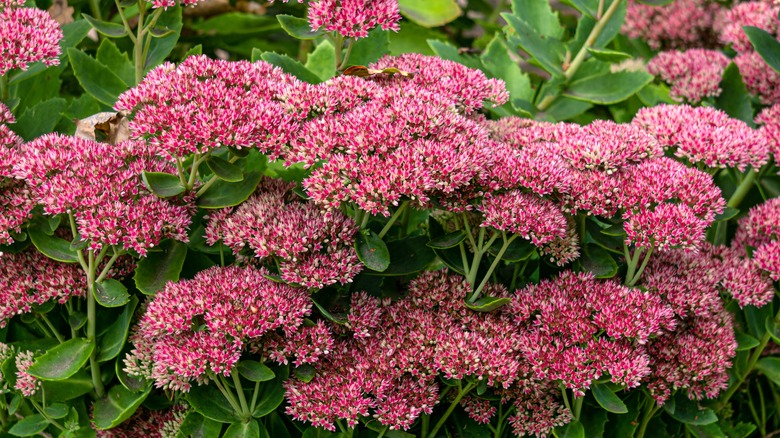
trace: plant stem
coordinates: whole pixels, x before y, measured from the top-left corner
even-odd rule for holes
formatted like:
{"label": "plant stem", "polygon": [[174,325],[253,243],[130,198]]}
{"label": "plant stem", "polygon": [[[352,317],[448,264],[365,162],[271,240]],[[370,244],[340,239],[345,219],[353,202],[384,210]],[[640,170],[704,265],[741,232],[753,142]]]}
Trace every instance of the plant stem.
{"label": "plant stem", "polygon": [[60,430],[65,431],[65,427],[54,419],[47,415],[42,407],[35,400],[31,398],[27,398],[38,412],[42,416],[48,421]]}
{"label": "plant stem", "polygon": [[341,62],[337,67],[337,71],[341,71],[345,68],[354,46],[354,40],[351,38],[347,38],[346,43],[347,48],[343,58]]}
{"label": "plant stem", "polygon": [[342,64],[342,60],[344,41],[343,37],[339,34],[331,32],[327,34],[328,39],[331,41],[334,47],[335,55],[335,67],[337,71]]}
{"label": "plant stem", "polygon": [[145,60],[143,55],[145,38],[144,28],[145,0],[138,0],[138,17],[137,34],[134,43],[135,82],[137,86],[143,79],[144,75]]}
{"label": "plant stem", "polygon": [[102,20],[102,16],[100,8],[100,1],[98,0],[89,0],[90,10],[93,16],[98,20]]}
{"label": "plant stem", "polygon": [[[97,265],[94,250],[89,250],[88,255],[87,286],[87,340],[91,343],[96,343],[96,302],[94,294],[95,280]],[[105,396],[105,390],[101,378],[99,365],[97,361],[97,348],[94,348],[90,357],[90,363],[92,382],[96,393],[99,398]]]}
{"label": "plant stem", "polygon": [[[596,41],[603,31],[607,24],[618,9],[623,0],[613,0],[612,4],[598,20],[594,26],[585,42],[572,61],[569,66],[564,72],[564,79],[563,84],[566,85],[574,76],[585,60],[588,54],[588,50]],[[544,111],[548,109],[558,97],[557,93],[547,96],[541,101],[537,107],[539,111]]]}
{"label": "plant stem", "polygon": [[259,381],[255,383],[255,387],[253,393],[252,400],[250,406],[250,413],[254,412],[256,405],[259,393],[259,389],[260,383]]}
{"label": "plant stem", "polygon": [[655,400],[650,397],[647,401],[647,405],[644,411],[642,420],[637,430],[637,435],[636,433],[635,438],[643,438],[646,431],[648,425],[651,420],[655,415],[661,408],[661,407],[656,404]]}
{"label": "plant stem", "polygon": [[[729,199],[727,203],[727,207],[737,208],[751,190],[757,178],[758,174],[755,170],[751,168],[738,185],[735,191]],[[722,221],[717,224],[715,231],[714,243],[717,245],[722,245],[726,243],[727,233],[728,221]]]}
{"label": "plant stem", "polygon": [[[497,233],[493,234],[486,244],[482,244],[484,243],[485,228],[481,228],[478,246],[475,250],[475,254],[471,269],[468,275],[467,280],[472,287],[476,283],[479,267],[483,256],[498,237]],[[484,277],[487,278],[489,274]]]}
{"label": "plant stem", "polygon": [[[511,244],[518,236],[517,233],[508,239],[507,238],[506,233],[502,231],[503,244],[480,284],[478,286],[469,300],[469,303],[473,303],[480,295],[487,283],[491,275],[500,262],[502,257]],[[489,244],[486,248],[490,248]],[[492,238],[490,243],[492,243]]]}
{"label": "plant stem", "polygon": [[476,388],[476,383],[468,383],[465,388],[459,390],[458,394],[443,415],[436,424],[428,436],[428,438],[435,438],[437,432],[444,424],[450,415],[463,397],[469,393],[475,386]]}
{"label": "plant stem", "polygon": [[64,339],[63,337],[52,323],[45,314],[40,314],[41,318],[43,320],[60,343],[64,343]]}
{"label": "plant stem", "polygon": [[648,251],[645,255],[643,260],[641,264],[634,275],[631,279],[627,284],[629,286],[634,286],[638,281],[641,277],[641,275],[646,267],[653,253],[653,247],[650,247]]}
{"label": "plant stem", "polygon": [[10,92],[8,82],[8,77],[5,75],[0,75],[0,101],[4,101],[10,98]]}
{"label": "plant stem", "polygon": [[383,228],[378,235],[379,238],[383,238],[391,228],[392,226],[398,219],[406,208],[408,207],[409,201],[404,201],[401,205],[391,217],[388,222]]}
{"label": "plant stem", "polygon": [[210,379],[214,382],[218,389],[229,403],[236,413],[242,412],[242,410],[238,402],[230,390],[228,385],[222,383],[222,375],[217,375],[213,372],[209,372],[210,376]]}
{"label": "plant stem", "polygon": [[422,417],[421,433],[420,436],[422,437],[426,437],[429,427],[430,419],[430,415],[428,414],[423,414]]}
{"label": "plant stem", "polygon": [[236,368],[235,367],[231,370],[231,374],[240,403],[242,411],[242,416],[246,418],[250,418],[251,414],[242,386],[241,382],[240,377]]}
{"label": "plant stem", "polygon": [[387,426],[385,426],[378,435],[377,438],[383,438],[389,427]]}

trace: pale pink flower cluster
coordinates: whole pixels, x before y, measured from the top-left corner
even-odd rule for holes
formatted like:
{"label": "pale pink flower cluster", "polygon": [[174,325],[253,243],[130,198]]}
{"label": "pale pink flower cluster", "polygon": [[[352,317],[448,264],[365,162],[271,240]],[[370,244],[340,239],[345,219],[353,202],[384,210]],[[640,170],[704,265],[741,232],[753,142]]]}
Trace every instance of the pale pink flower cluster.
{"label": "pale pink flower cluster", "polygon": [[752,26],[757,27],[777,36],[780,36],[779,31],[780,20],[778,20],[778,12],[780,12],[780,5],[774,5],[770,2],[766,1],[749,1],[735,4],[730,10],[724,10],[720,19],[721,23],[720,34],[719,36],[722,43],[728,44],[735,50],[740,53],[753,51],[753,46],[743,30],[743,26]]}
{"label": "pale pink flower cluster", "polygon": [[277,331],[291,336],[300,329],[305,316],[310,315],[312,303],[305,290],[266,279],[267,271],[248,267],[214,267],[199,273],[192,279],[167,284],[148,305],[130,340],[134,347],[131,353],[125,359],[126,371],[131,374],[153,380],[158,388],[188,391],[194,381],[200,384],[206,383],[212,374],[228,375],[249,344]]}
{"label": "pale pink flower cluster", "polygon": [[391,30],[398,31],[401,17],[397,0],[317,0],[309,3],[308,18],[312,31],[322,29],[328,32],[334,32],[343,36],[356,39],[366,37],[371,29],[379,26],[384,30]]}
{"label": "pale pink flower cluster", "polygon": [[760,168],[769,160],[769,151],[767,141],[760,131],[750,128],[745,122],[729,117],[725,112],[709,107],[693,107],[685,105],[660,105],[641,109],[635,117],[632,123],[644,129],[656,138],[665,148],[674,148],[675,155],[695,164],[700,164],[709,168],[736,168],[743,172],[747,167]]}
{"label": "pale pink flower cluster", "polygon": [[172,166],[155,158],[154,149],[141,142],[128,141],[115,145],[56,134],[48,134],[24,145],[21,160],[15,168],[16,174],[25,178],[35,201],[42,206],[45,214],[52,215],[67,213],[74,215],[79,235],[88,242],[88,249],[98,250],[105,246],[116,245],[135,251],[142,257],[165,237],[187,242],[187,229],[191,222],[192,204],[186,200],[172,201],[159,198],[143,186],[141,179],[142,171],[175,173]]}
{"label": "pale pink flower cluster", "polygon": [[736,344],[732,316],[724,307],[719,295],[719,277],[716,263],[707,251],[689,252],[678,250],[655,256],[643,274],[643,285],[652,296],[659,297],[673,309],[677,325],[660,336],[651,340],[647,347],[651,360],[650,367],[652,371],[648,386],[657,403],[664,404],[674,390],[685,389],[691,399],[711,398],[727,387],[729,378],[727,371],[736,352]]}
{"label": "pale pink flower cluster", "polygon": [[593,381],[604,375],[610,376],[612,381],[630,388],[638,386],[650,373],[650,360],[645,347],[649,339],[674,326],[672,311],[659,298],[641,290],[625,287],[614,281],[597,281],[591,273],[577,273],[566,271],[554,279],[546,280],[516,292],[516,299],[510,304],[508,312],[526,333],[521,342],[523,355],[531,363],[535,378],[560,382],[581,397]]}
{"label": "pale pink flower cluster", "polygon": [[670,96],[677,101],[686,101],[692,103],[697,103],[708,97],[715,97],[721,94],[720,84],[723,73],[730,60],[721,51],[702,49],[692,49],[684,51],[668,51],[659,53],[649,63],[647,67],[650,73],[659,77],[665,82],[671,85]]}
{"label": "pale pink flower cluster", "polygon": [[539,246],[550,243],[556,239],[565,239],[567,229],[567,220],[560,208],[551,200],[540,197],[538,195],[525,193],[519,190],[513,190],[507,192],[487,197],[478,208],[483,214],[483,220],[480,226],[492,228],[517,234],[527,240],[531,240],[535,246]]}
{"label": "pale pink flower cluster", "polygon": [[288,88],[298,89],[306,85],[278,68],[264,62],[212,60],[205,56],[191,56],[177,66],[167,62],[149,72],[143,82],[122,94],[115,105],[116,110],[134,113],[130,127],[134,139],[146,139],[166,158],[183,157],[191,153],[203,154],[215,148],[226,146],[237,148],[256,148],[272,156],[278,155],[280,146],[289,141],[293,133],[299,128],[294,110],[277,97]]}
{"label": "pale pink flower cluster", "polygon": [[16,178],[13,168],[20,160],[19,151],[22,141],[6,124],[16,121],[6,106],[0,103],[0,244],[10,244],[14,242],[11,233],[20,233],[22,224],[31,217],[31,211],[34,206],[34,202],[31,198],[23,180]]}
{"label": "pale pink flower cluster", "polygon": [[739,69],[746,87],[750,93],[756,95],[763,104],[770,105],[780,101],[780,73],[771,68],[757,52],[752,51],[744,53],[738,55],[734,60]]}
{"label": "pale pink flower cluster", "polygon": [[704,0],[678,0],[660,7],[629,0],[625,19],[621,31],[631,38],[642,38],[654,49],[669,49],[695,47],[714,44],[714,36],[712,30],[719,12],[722,8],[717,2]]}
{"label": "pale pink flower cluster", "polygon": [[21,351],[16,354],[15,361],[15,365],[17,370],[16,377],[15,389],[21,392],[22,395],[26,397],[31,397],[35,395],[41,387],[41,383],[39,379],[27,373],[28,368],[34,363],[34,352],[30,351]]}
{"label": "pale pink flower cluster", "polygon": [[[748,215],[739,220],[739,227],[731,246],[744,255],[749,247],[753,249],[753,261],[757,267],[764,271],[775,281],[780,280],[780,254],[778,242],[780,242],[780,198],[772,198],[751,209]],[[771,300],[771,295],[769,295],[767,301]]]}
{"label": "pale pink flower cluster", "polygon": [[780,163],[780,104],[776,104],[761,111],[754,121],[762,127],[760,129],[769,144],[769,149],[774,155],[775,163]]}
{"label": "pale pink flower cluster", "polygon": [[27,69],[29,64],[40,61],[49,66],[58,65],[61,52],[59,41],[63,38],[63,34],[58,23],[44,10],[23,7],[24,1],[7,0],[0,3],[0,77],[6,74],[12,69]]}
{"label": "pale pink flower cluster", "polygon": [[353,277],[359,273],[363,266],[359,260],[353,247],[357,226],[351,218],[336,210],[324,212],[312,203],[306,202],[292,191],[296,184],[267,179],[263,180],[254,195],[237,207],[220,210],[210,214],[205,236],[208,243],[213,246],[220,240],[237,254],[246,249],[250,255],[263,261],[276,261],[270,265],[278,266],[280,275],[285,281],[317,289],[337,282],[344,284],[351,282]]}

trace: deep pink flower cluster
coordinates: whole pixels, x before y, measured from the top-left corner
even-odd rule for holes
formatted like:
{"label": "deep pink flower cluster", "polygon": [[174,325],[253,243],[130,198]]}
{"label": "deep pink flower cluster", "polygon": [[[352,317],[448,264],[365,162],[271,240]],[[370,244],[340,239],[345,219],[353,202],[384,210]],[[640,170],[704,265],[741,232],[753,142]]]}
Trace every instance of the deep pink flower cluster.
{"label": "deep pink flower cluster", "polygon": [[663,404],[674,390],[686,389],[690,399],[700,399],[704,397],[714,397],[729,385],[727,371],[736,352],[736,345],[732,316],[725,309],[719,295],[717,266],[708,251],[692,252],[678,250],[655,256],[643,275],[643,284],[652,296],[659,297],[674,310],[676,327],[648,343],[652,373],[648,387],[658,403]]}
{"label": "deep pink flower cluster", "polygon": [[192,205],[183,200],[179,203],[158,198],[143,186],[140,175],[144,171],[174,173],[172,166],[157,159],[152,148],[140,142],[128,141],[115,145],[56,134],[48,134],[24,145],[21,162],[15,168],[16,174],[25,178],[35,200],[48,215],[70,213],[74,215],[79,235],[88,243],[88,249],[98,250],[107,245],[115,245],[134,250],[142,256],[163,239],[168,237],[183,241],[187,241],[187,229],[190,225]]}
{"label": "deep pink flower cluster", "polygon": [[565,239],[567,230],[567,220],[560,208],[551,200],[539,197],[538,195],[525,193],[519,190],[514,190],[488,197],[487,197],[478,208],[484,215],[481,226],[518,234],[525,239],[530,240],[537,246],[550,243],[556,239]]}
{"label": "deep pink flower cluster", "polygon": [[650,373],[649,358],[644,346],[653,337],[674,326],[672,310],[657,297],[637,289],[628,288],[613,281],[597,281],[591,273],[576,273],[565,271],[555,279],[546,280],[516,292],[516,299],[511,303],[508,311],[514,318],[519,327],[528,333],[522,338],[522,353],[530,361],[536,379],[559,381],[581,397],[593,381],[603,375],[609,375],[614,383],[618,383],[630,388],[636,387]]}
{"label": "deep pink flower cluster", "polygon": [[399,22],[401,18],[397,0],[317,0],[309,3],[308,18],[313,32],[322,29],[328,32],[334,32],[343,36],[356,39],[366,37],[370,30],[378,26],[385,30],[399,31]]}
{"label": "deep pink flower cluster", "polygon": [[180,405],[176,405],[170,408],[161,410],[152,410],[147,408],[142,405],[131,417],[117,427],[107,430],[96,430],[97,438],[136,438],[140,437],[151,438],[170,438],[176,436],[183,421],[188,412],[187,407]]}
{"label": "deep pink flower cluster", "polygon": [[285,281],[302,285],[308,288],[320,288],[338,282],[345,284],[361,271],[363,266],[359,260],[353,247],[357,227],[353,220],[337,210],[324,212],[315,205],[304,201],[291,191],[296,185],[264,178],[255,194],[238,207],[225,209],[210,214],[206,232],[206,241],[213,246],[220,240],[237,254],[246,249],[250,255],[259,259],[276,261],[272,265],[278,266],[280,275]]}
{"label": "deep pink flower cluster", "polygon": [[734,60],[739,69],[746,87],[750,93],[756,95],[763,104],[770,105],[780,101],[780,74],[770,67],[757,52],[751,51],[738,55]]}
{"label": "deep pink flower cluster", "polygon": [[116,110],[135,112],[129,127],[135,139],[146,139],[167,158],[182,157],[192,153],[203,154],[216,147],[257,148],[272,156],[278,155],[279,149],[299,127],[294,109],[285,104],[278,96],[287,89],[305,88],[305,84],[268,63],[243,61],[233,62],[209,59],[205,56],[191,56],[177,66],[166,63],[150,71],[142,83],[122,94],[115,106]]}
{"label": "deep pink flower cluster", "polygon": [[135,347],[125,359],[127,373],[153,380],[156,386],[169,389],[188,391],[193,381],[203,385],[215,374],[228,375],[249,343],[277,331],[292,335],[299,330],[305,316],[310,314],[312,304],[305,290],[272,281],[266,277],[267,271],[248,267],[214,267],[199,273],[192,279],[167,284],[148,305],[130,340]]}
{"label": "deep pink flower cluster", "polygon": [[[328,160],[303,181],[304,187],[313,201],[330,209],[337,208],[343,203],[355,203],[362,211],[389,216],[391,207],[409,198],[417,205],[426,205],[431,199],[445,199],[451,196],[467,196],[473,192],[473,182],[482,179],[487,163],[492,162],[492,143],[485,128],[469,116],[487,99],[497,99],[500,104],[507,98],[503,85],[479,72],[453,62],[414,54],[395,57],[387,57],[370,67],[379,69],[388,64],[402,69],[424,65],[427,71],[411,78],[400,75],[367,79],[340,77],[319,86],[313,91],[320,96],[316,110],[320,115],[305,123],[297,133],[285,157],[288,163],[299,162],[309,165],[321,160]],[[345,97],[340,97],[332,90],[337,90]]]}
{"label": "deep pink flower cluster", "polygon": [[0,77],[6,74],[12,69],[26,69],[29,64],[40,61],[47,65],[59,65],[59,56],[62,52],[58,42],[63,38],[63,34],[58,23],[44,10],[22,7],[25,2],[8,0],[0,3]]}
{"label": "deep pink flower cluster", "polygon": [[717,2],[704,0],[678,0],[661,7],[641,3],[631,0],[628,4],[625,20],[622,27],[622,32],[632,38],[642,38],[654,49],[664,48],[669,49],[695,47],[712,43],[708,40],[713,40],[712,29],[718,13],[722,8]]}
{"label": "deep pink flower cluster", "polygon": [[772,34],[780,36],[779,31],[780,20],[778,20],[778,12],[780,12],[780,6],[774,5],[768,1],[750,1],[735,4],[730,10],[724,10],[720,19],[720,39],[722,43],[729,44],[732,48],[738,52],[749,52],[753,50],[752,44],[743,30],[743,26],[753,26],[763,29]]}
{"label": "deep pink flower cluster", "polygon": [[[764,271],[775,281],[780,280],[780,243],[780,198],[772,198],[751,209],[748,215],[739,220],[739,227],[731,246],[744,256],[748,248],[754,248],[752,255],[755,266]],[[764,302],[771,300],[771,294],[767,298]]]}
{"label": "deep pink flower cluster", "polygon": [[708,97],[715,97],[721,94],[720,84],[723,73],[730,60],[721,51],[702,49],[692,49],[684,51],[668,51],[659,53],[649,63],[647,67],[651,74],[658,76],[665,82],[671,85],[670,96],[677,101],[686,101],[692,103],[697,103]]}
{"label": "deep pink flower cluster", "polygon": [[725,112],[709,107],[692,107],[685,105],[661,105],[640,109],[632,123],[641,127],[654,136],[665,148],[674,148],[675,155],[694,163],[699,163],[710,168],[736,168],[743,171],[749,166],[758,169],[767,162],[769,152],[767,142],[762,133],[751,128],[744,122],[729,117]]}
{"label": "deep pink flower cluster", "polygon": [[20,159],[18,150],[22,143],[21,139],[6,125],[15,121],[13,116],[5,105],[0,102],[0,244],[11,244],[14,240],[11,236],[11,232],[20,233],[22,224],[30,217],[34,203],[29,194],[24,181],[15,177],[13,168]]}
{"label": "deep pink flower cluster", "polygon": [[762,127],[760,129],[766,139],[769,143],[769,149],[774,155],[775,163],[780,163],[780,104],[776,104],[761,111],[754,121]]}

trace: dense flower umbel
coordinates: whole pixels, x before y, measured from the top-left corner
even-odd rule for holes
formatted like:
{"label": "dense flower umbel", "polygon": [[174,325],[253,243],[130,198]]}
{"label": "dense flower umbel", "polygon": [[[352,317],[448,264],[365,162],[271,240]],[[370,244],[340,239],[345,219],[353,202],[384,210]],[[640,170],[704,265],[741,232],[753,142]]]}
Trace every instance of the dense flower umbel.
{"label": "dense flower umbel", "polygon": [[[748,215],[739,220],[739,227],[731,247],[743,257],[746,257],[748,248],[754,248],[752,261],[754,266],[766,272],[771,279],[777,281],[780,277],[780,243],[780,198],[772,198],[757,206],[752,208]],[[766,292],[764,303],[771,300],[772,295]]]}
{"label": "dense flower umbel", "polygon": [[335,32],[345,37],[358,38],[366,37],[370,30],[378,26],[385,30],[399,31],[400,14],[397,0],[317,0],[309,3],[308,18],[312,31],[322,29],[328,32]]}
{"label": "dense flower umbel", "polygon": [[[351,426],[357,424],[359,415],[372,415],[384,425],[399,429],[408,429],[420,414],[431,412],[438,399],[437,374],[454,380],[469,376],[485,381],[490,387],[508,388],[526,372],[519,354],[520,333],[512,327],[511,319],[500,313],[476,313],[466,308],[462,300],[471,289],[462,277],[440,271],[424,273],[410,283],[408,296],[394,303],[370,297],[364,293],[354,294],[347,327],[336,341],[331,354],[316,364],[317,374],[308,384],[294,378],[287,382],[288,413],[297,419],[333,430],[335,420],[344,419]],[[502,288],[488,287],[487,294],[499,296],[507,293]]]}
{"label": "dense flower umbel", "polygon": [[562,239],[566,237],[567,221],[560,208],[552,201],[533,194],[522,193],[519,189],[487,197],[478,208],[485,216],[480,226],[489,227],[519,235],[525,239],[530,240],[537,246],[549,243],[557,238]]}
{"label": "dense flower umbel", "polygon": [[718,293],[718,275],[713,275],[715,266],[707,251],[689,252],[679,250],[655,256],[642,276],[644,285],[652,296],[660,298],[673,309],[677,326],[648,344],[651,361],[650,366],[652,370],[649,387],[652,394],[659,403],[664,403],[675,389],[686,389],[690,398],[714,397],[728,385],[728,369],[736,352],[736,343],[731,315],[725,309]]}
{"label": "dense flower umbel", "polygon": [[46,214],[53,215],[71,212],[75,218],[78,231],[82,239],[89,242],[88,248],[97,250],[107,245],[115,245],[134,250],[144,257],[149,248],[156,246],[161,240],[169,237],[186,242],[192,206],[186,203],[182,205],[159,198],[144,188],[140,176],[142,171],[173,172],[171,165],[156,159],[153,149],[140,142],[128,141],[115,145],[55,134],[47,134],[25,145],[21,161],[15,169],[18,175],[24,176],[35,200],[42,206]]}
{"label": "dense flower umbel", "polygon": [[152,410],[143,406],[139,407],[135,414],[117,427],[107,430],[96,430],[97,437],[100,438],[175,438],[179,431],[181,425],[189,411],[185,406],[180,405],[176,405],[170,408],[162,410]]}
{"label": "dense flower umbel", "polygon": [[768,161],[769,152],[767,142],[760,132],[751,128],[744,122],[729,117],[725,112],[709,107],[692,107],[685,105],[660,105],[641,109],[632,122],[646,130],[657,138],[665,148],[675,148],[675,155],[711,168],[736,168],[744,171],[748,166],[759,168]]}
{"label": "dense flower umbel", "polygon": [[142,83],[122,94],[114,108],[135,113],[129,127],[135,138],[145,138],[166,157],[181,157],[193,153],[203,154],[216,147],[227,146],[238,148],[255,147],[271,155],[278,155],[279,149],[299,127],[293,110],[277,97],[285,90],[304,88],[304,84],[280,69],[264,62],[258,62],[213,60],[203,56],[191,56],[177,66],[168,62],[149,72]]}
{"label": "dense flower umbel", "polygon": [[648,71],[652,74],[659,76],[665,82],[671,85],[670,96],[677,101],[686,101],[692,103],[699,102],[708,97],[715,97],[721,94],[720,83],[724,70],[730,61],[722,52],[714,50],[698,49],[693,49],[685,51],[670,51],[660,53],[653,58],[648,65]]}
{"label": "dense flower umbel", "polygon": [[650,360],[644,347],[649,339],[661,333],[663,329],[674,327],[672,310],[657,297],[637,289],[631,289],[612,281],[597,281],[591,273],[575,273],[566,270],[558,277],[518,291],[507,312],[513,316],[520,329],[529,332],[522,340],[522,351],[532,365],[536,379],[559,381],[581,396],[594,380],[605,374],[611,376],[613,382],[625,385],[630,388],[638,386],[641,380],[651,372],[648,366]]}
{"label": "dense flower umbel", "polygon": [[291,191],[296,185],[266,178],[261,183],[255,194],[238,207],[221,210],[211,214],[206,229],[206,240],[211,246],[220,240],[237,254],[246,248],[251,255],[260,259],[271,259],[277,261],[281,277],[286,281],[303,285],[309,288],[321,288],[336,282],[347,283],[364,267],[356,255],[353,245],[357,227],[352,219],[337,210],[324,212],[312,203],[305,202]]}
{"label": "dense flower umbel", "polygon": [[15,357],[16,373],[16,382],[14,386],[16,390],[20,392],[26,397],[33,397],[41,387],[41,383],[39,379],[27,373],[28,368],[34,363],[34,353],[31,351],[19,351]]}
{"label": "dense flower umbel", "polygon": [[770,150],[774,155],[775,163],[780,163],[780,104],[776,104],[761,111],[756,118],[756,123],[762,125],[760,129],[766,139],[769,143]]}
{"label": "dense flower umbel", "polygon": [[747,52],[737,56],[734,61],[738,66],[744,82],[749,92],[757,96],[763,104],[770,105],[780,101],[780,74],[770,67],[757,52]]}
{"label": "dense flower umbel", "polygon": [[642,38],[654,49],[664,48],[669,49],[695,47],[712,44],[712,29],[716,16],[722,8],[718,3],[705,0],[678,0],[661,7],[630,0],[627,7],[626,17],[622,27],[622,32],[632,38]]}
{"label": "dense flower umbel", "polygon": [[26,69],[30,63],[41,61],[47,65],[58,65],[61,52],[59,40],[63,38],[63,34],[58,23],[44,10],[20,7],[25,2],[5,1],[0,4],[0,76],[4,75],[13,69]]}
{"label": "dense flower umbel", "polygon": [[13,116],[4,104],[0,103],[0,245],[14,243],[10,232],[21,233],[21,226],[30,216],[34,203],[23,180],[14,177],[13,167],[19,160],[19,148],[22,142],[21,138],[11,131],[7,124],[15,122]]}
{"label": "dense flower umbel", "polygon": [[725,44],[730,44],[732,48],[738,52],[748,52],[753,50],[753,46],[745,33],[744,34],[743,26],[752,26],[760,28],[772,34],[777,35],[780,22],[778,19],[778,13],[780,10],[780,6],[774,5],[768,1],[753,1],[749,2],[738,3],[729,10],[725,10],[721,18],[720,40]]}
{"label": "dense flower umbel", "polygon": [[290,336],[299,330],[305,316],[310,313],[312,305],[306,290],[275,282],[265,277],[268,272],[250,267],[214,267],[199,273],[192,279],[168,284],[149,304],[130,340],[135,347],[125,360],[128,373],[153,380],[157,387],[188,391],[193,381],[204,384],[212,373],[228,375],[248,344],[278,330]]}

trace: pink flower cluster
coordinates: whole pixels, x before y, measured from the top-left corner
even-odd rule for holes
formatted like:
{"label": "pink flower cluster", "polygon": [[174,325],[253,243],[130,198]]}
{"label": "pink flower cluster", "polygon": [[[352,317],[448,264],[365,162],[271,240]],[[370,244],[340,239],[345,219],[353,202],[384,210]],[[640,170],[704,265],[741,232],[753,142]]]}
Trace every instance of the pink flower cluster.
{"label": "pink flower cluster", "polygon": [[31,198],[23,180],[15,178],[13,168],[20,159],[19,154],[19,149],[22,143],[21,138],[11,131],[7,124],[16,121],[6,106],[0,103],[0,244],[10,244],[14,242],[11,233],[20,233],[22,224],[31,217],[31,211],[34,206],[34,202]]}
{"label": "pink flower cluster", "polygon": [[739,54],[734,60],[739,69],[746,87],[750,93],[756,95],[763,104],[770,105],[780,101],[780,73],[771,68],[757,52],[751,51],[745,53]]}
{"label": "pink flower cluster", "polygon": [[774,155],[775,163],[780,163],[780,104],[776,104],[761,111],[754,121],[762,127],[760,129],[769,144],[769,149]]}
{"label": "pink flower cluster", "polygon": [[298,129],[296,110],[278,98],[281,93],[305,87],[303,83],[268,63],[260,62],[212,60],[205,56],[191,56],[177,66],[166,63],[150,71],[142,83],[122,94],[114,107],[118,110],[135,113],[130,125],[133,138],[146,139],[167,158],[183,157],[191,153],[204,154],[212,149],[224,146],[238,148],[258,148],[265,153],[274,156],[279,154],[279,148],[290,140],[291,135]]}
{"label": "pink flower cluster", "polygon": [[673,313],[658,296],[623,286],[614,281],[598,281],[589,273],[576,273],[565,271],[555,279],[547,280],[518,291],[508,310],[525,334],[521,342],[522,353],[531,364],[536,379],[559,381],[582,397],[593,381],[608,374],[612,381],[630,388],[638,386],[650,373],[650,359],[645,348],[649,340],[667,329],[674,328]]}
{"label": "pink flower cluster", "polygon": [[[753,248],[753,261],[757,267],[764,271],[775,281],[780,280],[780,233],[780,198],[772,198],[751,209],[748,215],[739,220],[739,227],[731,246],[744,254],[748,247]],[[767,301],[771,300],[770,294]]]}
{"label": "pink flower cluster", "polygon": [[661,7],[640,3],[634,0],[630,0],[626,12],[626,17],[622,27],[622,32],[631,38],[642,38],[654,49],[664,48],[669,49],[694,47],[714,44],[713,28],[718,14],[722,7],[716,2],[705,0],[678,0]]}
{"label": "pink flower cluster", "polygon": [[538,195],[525,193],[517,190],[507,192],[486,198],[479,207],[484,216],[480,226],[489,227],[519,235],[527,240],[531,240],[535,246],[539,246],[550,243],[556,239],[565,239],[567,230],[567,220],[560,208],[551,200],[539,197]]}
{"label": "pink flower cluster", "polygon": [[203,385],[215,374],[228,375],[249,344],[278,331],[290,337],[299,330],[305,316],[310,314],[312,305],[306,290],[275,282],[265,277],[268,271],[247,267],[214,267],[199,273],[192,279],[167,284],[148,305],[130,340],[135,347],[125,359],[126,371],[131,374],[153,380],[156,386],[168,389],[188,391],[193,381]]}
{"label": "pink flower cluster", "polygon": [[721,94],[720,84],[723,73],[730,60],[721,51],[702,49],[692,49],[684,51],[668,51],[660,53],[651,60],[647,67],[651,74],[658,76],[665,82],[671,85],[670,96],[677,101],[686,101],[692,103],[697,103],[708,97],[715,97]]}
{"label": "pink flower cluster", "polygon": [[183,421],[188,412],[187,407],[180,405],[176,405],[170,408],[162,410],[152,410],[147,408],[142,405],[129,419],[122,423],[117,427],[107,430],[95,430],[96,434],[98,438],[136,438],[140,437],[151,438],[170,438],[176,436]]}
{"label": "pink flower cluster", "polygon": [[328,32],[334,32],[346,37],[356,39],[366,37],[369,31],[378,26],[385,30],[391,30],[398,31],[400,28],[398,24],[401,18],[397,0],[317,0],[309,3],[308,18],[313,32],[322,29]]}
{"label": "pink flower cluster", "polygon": [[179,203],[158,198],[143,186],[140,176],[143,171],[173,173],[171,165],[156,159],[154,149],[140,142],[128,141],[115,145],[56,134],[48,134],[24,145],[21,160],[15,168],[16,174],[25,178],[35,201],[42,206],[45,214],[54,215],[69,213],[75,217],[78,232],[82,239],[89,242],[88,248],[94,250],[110,245],[122,246],[143,256],[165,237],[186,241],[192,206],[185,201]]}
{"label": "pink flower cluster", "polygon": [[59,41],[64,37],[59,25],[46,11],[34,8],[25,8],[23,1],[8,0],[0,2],[0,77],[6,74],[12,69],[26,69],[29,64],[40,61],[47,65],[58,65],[61,52]]}
{"label": "pink flower cluster", "polygon": [[3,376],[0,370],[0,387],[7,389],[8,384],[13,381],[13,389],[22,393],[23,396],[30,397],[36,394],[41,385],[40,381],[35,377],[28,374],[27,370],[34,360],[34,352],[26,350],[18,351],[10,345],[0,342],[0,364],[13,359],[16,371],[14,377]]}
{"label": "pink flower cluster", "polygon": [[280,275],[285,281],[302,285],[308,288],[320,288],[338,282],[345,284],[351,282],[352,278],[360,272],[363,266],[359,260],[353,247],[357,227],[353,220],[337,210],[323,212],[314,204],[304,201],[291,191],[296,185],[270,179],[264,179],[254,195],[238,207],[225,209],[210,214],[206,232],[206,240],[212,246],[220,240],[237,254],[245,249],[262,261],[276,261],[270,265],[278,266]]}
{"label": "pink flower cluster", "polygon": [[780,6],[774,5],[768,1],[749,1],[735,4],[730,10],[726,10],[722,13],[720,31],[720,39],[722,43],[729,44],[735,50],[740,53],[753,51],[752,44],[743,30],[743,26],[753,26],[763,29],[772,34],[780,37],[780,21],[778,18],[778,12],[780,12]]}

